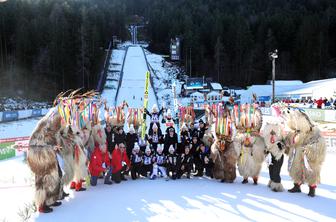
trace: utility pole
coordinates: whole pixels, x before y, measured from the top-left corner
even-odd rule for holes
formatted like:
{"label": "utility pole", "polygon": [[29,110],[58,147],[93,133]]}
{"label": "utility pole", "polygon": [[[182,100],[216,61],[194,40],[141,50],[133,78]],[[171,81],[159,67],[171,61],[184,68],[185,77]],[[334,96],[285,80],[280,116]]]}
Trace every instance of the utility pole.
{"label": "utility pole", "polygon": [[276,49],[275,48],[274,52],[270,52],[269,55],[270,60],[272,60],[272,103],[276,102],[275,101],[275,59],[279,58],[278,57],[278,50]]}

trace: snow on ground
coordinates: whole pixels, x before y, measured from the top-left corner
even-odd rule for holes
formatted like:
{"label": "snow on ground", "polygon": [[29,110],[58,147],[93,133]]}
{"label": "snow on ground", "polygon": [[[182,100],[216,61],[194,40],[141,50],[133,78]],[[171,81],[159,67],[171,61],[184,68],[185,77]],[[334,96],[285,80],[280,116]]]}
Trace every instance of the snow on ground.
{"label": "snow on ground", "polygon": [[155,73],[151,73],[153,77],[154,84],[155,90],[156,88],[159,104],[163,105],[168,108],[173,109],[173,101],[172,88],[172,84],[175,80],[176,86],[176,95],[180,94],[181,90],[181,83],[178,81],[176,81],[177,74],[182,72],[180,68],[166,61],[164,63],[164,68],[162,65],[164,60],[163,56],[152,53],[145,49],[146,56],[148,61],[154,72]]}
{"label": "snow on ground", "polygon": [[[242,178],[238,176],[234,184],[225,184],[207,177],[166,181],[162,178],[153,181],[143,178],[135,181],[129,180],[120,184],[104,185],[102,178],[96,187],[88,187],[87,192],[73,193],[63,202],[62,206],[55,208],[52,214],[34,214],[31,221],[97,221],[97,219],[110,219],[116,221],[219,221],[227,220],[244,221],[336,221],[335,205],[336,201],[336,176],[334,172],[334,162],[336,154],[328,152],[327,157],[322,169],[322,183],[317,190],[317,195],[314,199],[307,196],[308,189],[306,185],[302,186],[303,193],[293,194],[287,192],[279,193],[274,193],[267,188],[268,172],[265,163],[261,173],[258,186],[252,185],[252,181],[245,185],[241,184]],[[15,188],[10,188],[0,186],[0,195],[2,200],[0,204],[0,221],[5,218],[9,221],[19,221],[17,205],[21,210],[26,203],[30,203],[33,196],[33,188],[21,186],[14,184]],[[0,162],[0,170],[10,169],[9,175],[13,175],[12,180],[17,181],[25,181],[20,178],[29,178],[30,172],[21,157]],[[287,172],[287,159],[286,157],[281,173],[283,186],[287,189],[292,188],[292,182]],[[29,185],[29,179],[26,184]]]}
{"label": "snow on ground", "polygon": [[21,137],[26,136],[30,136],[31,133],[35,127],[40,118],[39,116],[38,118],[34,118],[17,121],[10,122],[4,123],[0,123],[0,139],[6,138]]}

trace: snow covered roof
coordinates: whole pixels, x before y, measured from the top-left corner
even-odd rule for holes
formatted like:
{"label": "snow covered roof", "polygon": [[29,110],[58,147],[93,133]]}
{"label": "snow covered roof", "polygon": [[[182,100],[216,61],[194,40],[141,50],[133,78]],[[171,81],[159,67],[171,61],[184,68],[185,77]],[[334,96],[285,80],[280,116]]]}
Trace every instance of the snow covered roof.
{"label": "snow covered roof", "polygon": [[189,95],[192,97],[201,96],[203,96],[203,94],[199,92],[195,92]]}
{"label": "snow covered roof", "polygon": [[[305,84],[300,80],[275,80],[275,85],[282,86],[292,86],[296,85],[294,86]],[[272,80],[268,80],[267,83],[267,84],[272,85]]]}
{"label": "snow covered roof", "polygon": [[336,78],[332,78],[334,79],[327,79],[314,81],[308,82],[302,85],[290,90],[283,91],[279,94],[286,95],[302,95],[313,96],[314,98],[319,97],[330,97],[335,96],[336,92],[336,86],[335,88],[336,82]]}
{"label": "snow covered roof", "polygon": [[210,84],[212,89],[215,90],[222,90],[223,89],[220,83],[215,82],[211,82]]}

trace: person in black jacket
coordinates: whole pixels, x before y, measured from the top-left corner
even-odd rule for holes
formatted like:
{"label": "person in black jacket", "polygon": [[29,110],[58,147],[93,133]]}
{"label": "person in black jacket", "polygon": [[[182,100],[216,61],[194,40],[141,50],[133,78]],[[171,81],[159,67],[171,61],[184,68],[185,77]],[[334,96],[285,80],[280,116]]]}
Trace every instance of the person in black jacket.
{"label": "person in black jacket", "polygon": [[186,145],[184,153],[179,156],[178,165],[178,170],[177,177],[179,180],[184,173],[188,174],[187,175],[187,178],[190,179],[190,175],[192,168],[193,162],[193,158],[191,154],[190,153],[190,148],[187,146]]}
{"label": "person in black jacket", "polygon": [[151,179],[156,179],[159,175],[159,174],[167,180],[168,180],[168,178],[166,168],[166,163],[167,161],[166,156],[163,152],[163,144],[159,144],[157,148],[156,152],[154,156],[153,172],[151,176]]}
{"label": "person in black jacket", "polygon": [[107,123],[105,129],[106,138],[107,144],[107,149],[110,154],[112,154],[112,152],[114,148],[115,145],[113,139],[113,134],[112,127],[110,123]]}
{"label": "person in black jacket", "polygon": [[171,145],[175,148],[176,150],[178,141],[177,137],[177,133],[176,135],[175,130],[173,127],[169,127],[167,130],[168,132],[165,137],[164,148],[164,152],[167,156],[168,152],[169,154],[168,150]]}
{"label": "person in black jacket", "polygon": [[146,147],[145,154],[143,156],[143,163],[141,169],[142,167],[142,175],[146,177],[150,178],[153,172],[153,165],[154,161],[152,153],[150,148],[149,145]]}
{"label": "person in black jacket", "polygon": [[206,130],[208,129],[206,125],[202,119],[200,119],[199,122],[198,136],[199,140],[202,140]]}
{"label": "person in black jacket", "polygon": [[162,107],[159,111],[157,106],[155,103],[152,108],[152,112],[150,113],[145,107],[145,113],[149,116],[150,116],[150,127],[151,129],[153,125],[155,122],[160,129],[160,127],[159,118],[163,111],[163,109]]}
{"label": "person in black jacket", "polygon": [[138,142],[138,136],[135,132],[135,130],[133,124],[131,124],[129,130],[129,131],[126,136],[126,151],[129,159],[131,154],[135,143]]}
{"label": "person in black jacket", "polygon": [[138,144],[136,143],[135,142],[134,147],[132,150],[132,153],[130,157],[131,165],[131,174],[132,180],[136,180],[141,173],[142,173],[141,170],[143,159],[143,155]]}
{"label": "person in black jacket", "polygon": [[169,177],[171,172],[171,177],[174,181],[177,177],[178,169],[178,160],[179,156],[175,153],[175,150],[173,146],[171,145],[168,150],[169,150],[169,154],[167,156],[167,174]]}
{"label": "person in black jacket", "polygon": [[191,122],[189,126],[189,132],[190,136],[197,135],[198,137],[198,129],[194,126],[194,122]]}
{"label": "person in black jacket", "polygon": [[201,161],[199,156],[200,150],[199,145],[200,147],[200,141],[198,137],[198,134],[194,134],[192,138],[192,142],[190,146],[190,152],[193,157],[194,165],[194,171],[195,173],[197,169],[197,174],[193,175],[196,176],[202,176],[203,174],[201,172],[202,169],[201,165]]}
{"label": "person in black jacket", "polygon": [[121,143],[126,144],[126,134],[125,134],[122,126],[119,126],[117,129],[117,133],[115,135],[114,140],[116,144],[120,144]]}
{"label": "person in black jacket", "polygon": [[210,149],[207,147],[205,145],[202,141],[200,144],[200,151],[199,155],[200,159],[200,163],[201,163],[199,168],[200,168],[200,175],[202,174],[202,176],[205,168],[205,175],[209,177],[213,178],[212,167],[213,169],[213,162],[211,158],[210,157]]}
{"label": "person in black jacket", "polygon": [[184,123],[181,128],[180,137],[181,144],[184,146],[185,144],[189,144],[190,143],[192,138],[191,137],[190,131],[188,129],[185,123]]}
{"label": "person in black jacket", "polygon": [[148,132],[147,139],[149,143],[150,143],[152,148],[152,152],[156,152],[158,144],[163,142],[163,137],[160,127],[159,129],[155,122],[150,130],[149,128],[149,134]]}

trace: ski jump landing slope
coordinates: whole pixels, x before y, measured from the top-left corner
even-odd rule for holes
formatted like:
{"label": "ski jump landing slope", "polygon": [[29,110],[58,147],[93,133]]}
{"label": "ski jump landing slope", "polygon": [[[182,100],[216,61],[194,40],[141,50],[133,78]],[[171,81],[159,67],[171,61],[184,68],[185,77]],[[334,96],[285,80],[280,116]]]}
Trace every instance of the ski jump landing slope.
{"label": "ski jump landing slope", "polygon": [[[116,105],[119,105],[125,100],[128,104],[130,108],[139,108],[143,107],[144,92],[146,73],[148,70],[146,61],[145,56],[141,47],[139,46],[130,46],[127,53],[123,70],[121,86],[120,86],[116,101]],[[152,105],[157,103],[156,98],[152,87],[150,84],[149,89],[149,97],[148,110],[151,110]]]}

